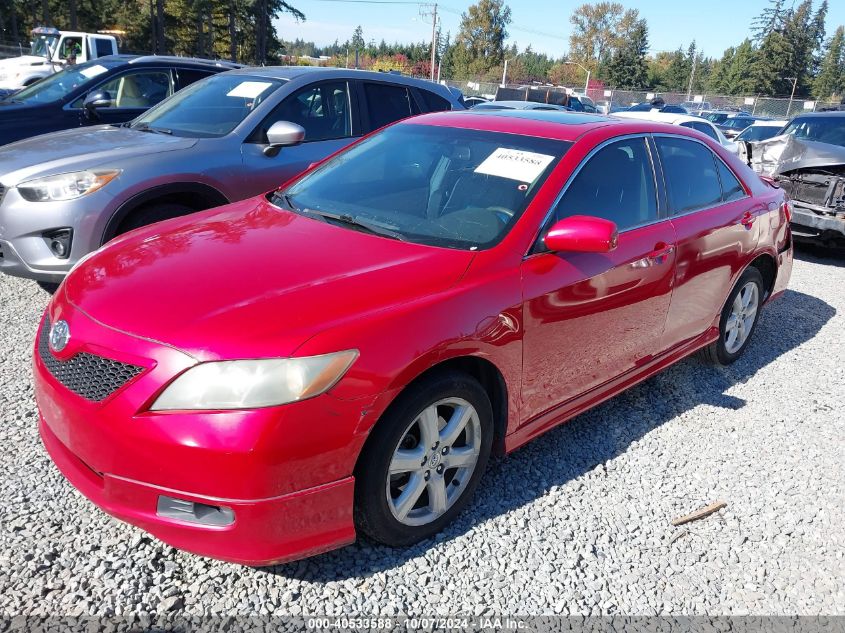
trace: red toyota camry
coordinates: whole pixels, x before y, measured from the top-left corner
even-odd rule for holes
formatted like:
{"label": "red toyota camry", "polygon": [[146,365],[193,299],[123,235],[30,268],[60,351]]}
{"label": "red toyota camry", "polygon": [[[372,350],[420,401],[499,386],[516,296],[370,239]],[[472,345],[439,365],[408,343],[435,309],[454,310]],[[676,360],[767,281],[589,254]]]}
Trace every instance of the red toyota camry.
{"label": "red toyota camry", "polygon": [[792,266],[789,206],[782,191],[765,182],[709,138],[687,128],[558,112],[492,111],[424,115],[384,129],[322,163],[271,194],[135,231],[111,243],[77,266],[54,297],[43,318],[33,354],[41,437],[53,460],[74,486],[104,510],[186,550],[253,566],[303,557],[351,543],[359,533],[391,546],[405,546],[439,532],[469,503],[492,451],[509,451],[696,351],[722,365],[736,360],[749,344],[762,306],[785,290]]}

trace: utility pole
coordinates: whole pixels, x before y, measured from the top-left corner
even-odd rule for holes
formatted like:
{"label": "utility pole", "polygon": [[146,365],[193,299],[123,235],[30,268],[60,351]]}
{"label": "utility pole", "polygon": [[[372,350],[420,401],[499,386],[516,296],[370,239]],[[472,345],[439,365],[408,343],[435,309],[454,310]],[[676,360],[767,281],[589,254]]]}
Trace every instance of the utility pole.
{"label": "utility pole", "polygon": [[787,79],[791,79],[793,83],[792,85],[792,89],[790,97],[786,114],[786,118],[788,119],[791,108],[793,102],[795,91],[796,91],[797,77],[792,78],[785,78]]}
{"label": "utility pole", "polygon": [[[431,44],[430,67],[430,77],[431,81],[435,81],[435,66],[436,58],[437,36],[438,4],[434,3],[433,5],[421,5],[419,12],[422,19],[432,18],[432,33]],[[433,7],[430,9],[425,9],[422,7]]]}
{"label": "utility pole", "polygon": [[687,101],[690,101],[693,88],[694,79],[697,63],[697,57],[698,57],[697,53],[694,53],[693,58],[693,63],[690,78],[688,89],[687,97]]}

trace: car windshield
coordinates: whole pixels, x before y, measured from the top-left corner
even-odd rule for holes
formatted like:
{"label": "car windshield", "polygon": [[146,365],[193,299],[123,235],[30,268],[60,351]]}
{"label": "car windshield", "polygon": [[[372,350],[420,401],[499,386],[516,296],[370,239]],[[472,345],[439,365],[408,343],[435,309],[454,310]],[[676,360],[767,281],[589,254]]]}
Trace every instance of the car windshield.
{"label": "car windshield", "polygon": [[275,204],[318,219],[407,241],[437,246],[471,250],[490,247],[500,241],[515,223],[571,143],[535,137],[425,125],[405,124],[390,127],[337,156],[284,191],[277,192],[273,198]]}
{"label": "car windshield", "polygon": [[784,128],[783,133],[792,135],[800,139],[820,142],[842,146],[845,146],[845,117],[839,116],[821,116],[796,118]]}
{"label": "car windshield", "polygon": [[34,104],[39,103],[48,103],[60,100],[81,86],[88,83],[93,79],[107,72],[109,68],[96,60],[65,69],[45,78],[30,86],[23,89],[9,97],[10,101]]}
{"label": "car windshield", "polygon": [[252,76],[219,74],[194,83],[165,100],[134,121],[131,127],[135,129],[164,129],[173,135],[200,138],[213,138],[227,135],[276,90],[284,84],[283,80]]}
{"label": "car windshield", "polygon": [[739,135],[736,140],[739,141],[757,141],[766,140],[775,136],[778,134],[781,128],[777,126],[752,125],[748,127],[742,132]]}
{"label": "car windshield", "polygon": [[742,130],[744,129],[753,123],[754,119],[742,117],[738,117],[726,120],[722,123],[723,127],[736,130]]}
{"label": "car windshield", "polygon": [[53,57],[59,37],[58,35],[41,35],[34,38],[31,47],[31,55],[49,58]]}
{"label": "car windshield", "polygon": [[715,124],[722,124],[727,120],[729,115],[725,113],[710,113],[705,118],[711,122]]}

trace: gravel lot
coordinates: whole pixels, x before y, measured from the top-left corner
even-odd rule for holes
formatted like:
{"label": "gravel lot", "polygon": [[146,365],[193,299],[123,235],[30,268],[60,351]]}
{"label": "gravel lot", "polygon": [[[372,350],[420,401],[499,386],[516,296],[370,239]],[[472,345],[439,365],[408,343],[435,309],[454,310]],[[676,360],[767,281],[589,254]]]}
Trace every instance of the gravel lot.
{"label": "gravel lot", "polygon": [[[0,500],[0,615],[136,615],[141,613],[374,615],[413,614],[845,614],[845,342],[845,257],[831,258],[800,252],[789,293],[764,313],[749,351],[735,366],[719,370],[692,358],[537,440],[511,456],[491,463],[471,508],[441,537],[406,550],[392,550],[365,542],[309,560],[269,569],[250,569],[181,553],[104,514],[78,494],[53,467],[38,439],[29,365],[31,341],[48,296],[33,283],[0,277]],[[727,509],[685,527],[671,528],[670,520],[716,500],[727,501]]]}

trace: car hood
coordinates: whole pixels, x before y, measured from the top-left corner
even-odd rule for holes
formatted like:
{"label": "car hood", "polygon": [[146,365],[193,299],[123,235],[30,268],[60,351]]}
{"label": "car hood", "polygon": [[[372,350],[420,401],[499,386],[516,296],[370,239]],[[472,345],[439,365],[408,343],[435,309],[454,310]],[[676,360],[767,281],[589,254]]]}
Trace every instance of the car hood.
{"label": "car hood", "polygon": [[313,335],[394,306],[404,306],[450,288],[460,279],[473,259],[473,252],[418,245],[364,233],[283,211],[260,197],[134,231],[114,241],[80,264],[62,285],[65,300],[105,326],[172,346],[202,360],[288,356]]}
{"label": "car hood", "polygon": [[21,68],[25,66],[38,66],[52,63],[47,61],[44,57],[28,55],[19,56],[0,60],[0,72]]}
{"label": "car hood", "polygon": [[103,125],[46,134],[6,145],[0,148],[0,182],[7,186],[11,186],[30,178],[89,168],[106,164],[116,167],[121,166],[115,161],[160,152],[187,149],[196,144],[198,139],[171,136],[134,130],[129,128]]}

